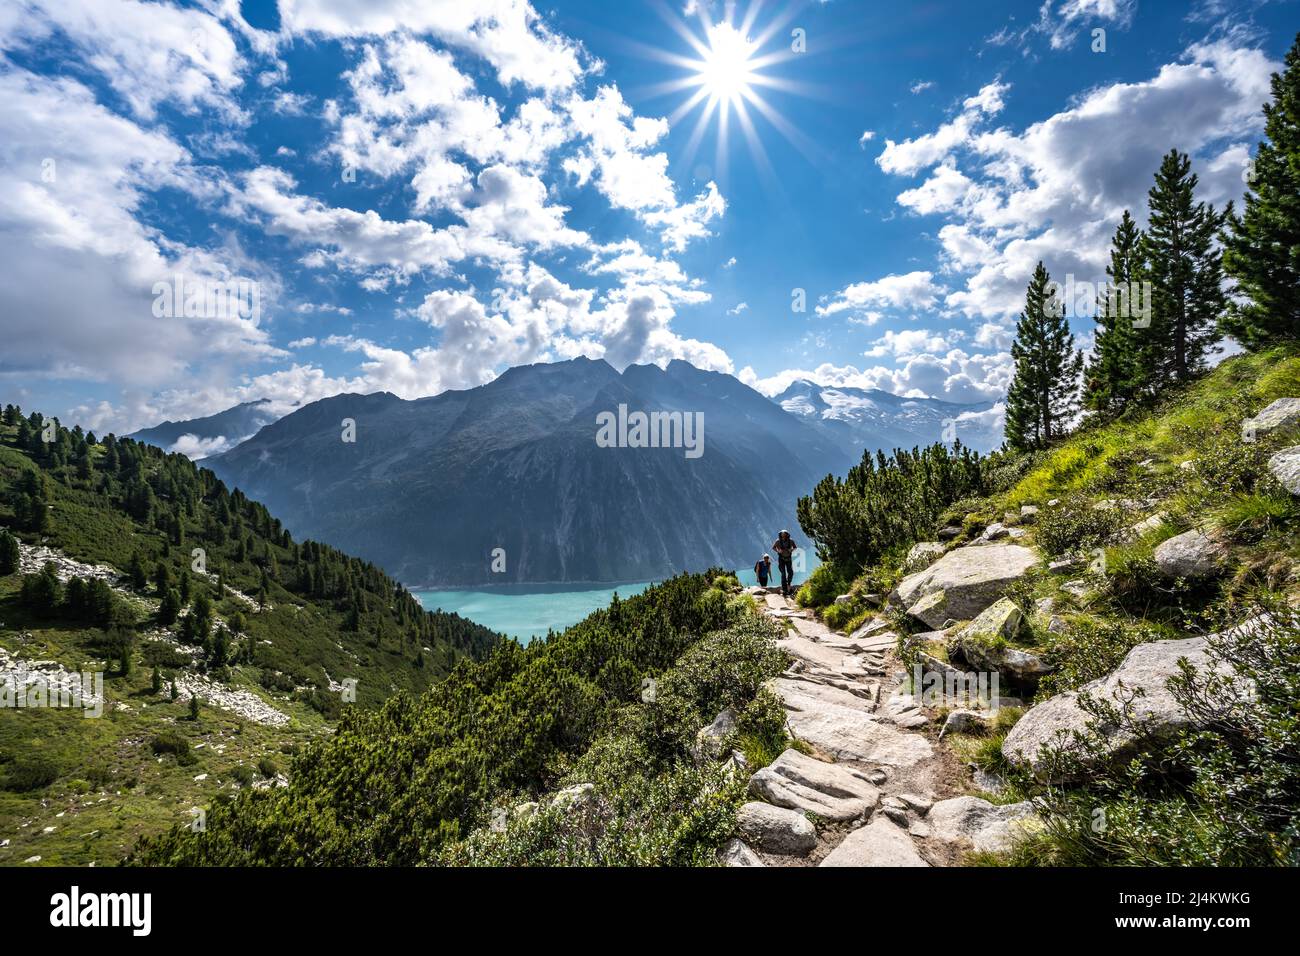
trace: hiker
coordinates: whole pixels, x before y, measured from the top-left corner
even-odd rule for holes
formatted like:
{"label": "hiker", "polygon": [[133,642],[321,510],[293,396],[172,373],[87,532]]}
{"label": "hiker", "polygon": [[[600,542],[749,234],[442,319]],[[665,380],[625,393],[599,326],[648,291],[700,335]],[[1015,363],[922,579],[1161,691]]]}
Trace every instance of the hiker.
{"label": "hiker", "polygon": [[787,530],[781,530],[771,549],[777,553],[781,582],[782,596],[788,598],[792,591],[793,570],[792,557],[797,546]]}
{"label": "hiker", "polygon": [[768,582],[771,576],[771,556],[766,552],[754,567],[759,586],[766,588],[768,587]]}

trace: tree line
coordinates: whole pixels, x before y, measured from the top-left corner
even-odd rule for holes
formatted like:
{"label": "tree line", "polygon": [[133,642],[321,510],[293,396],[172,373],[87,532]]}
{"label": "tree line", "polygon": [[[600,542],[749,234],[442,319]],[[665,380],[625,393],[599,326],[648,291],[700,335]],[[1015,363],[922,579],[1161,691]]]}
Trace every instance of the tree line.
{"label": "tree line", "polygon": [[[1098,420],[1112,420],[1130,408],[1148,406],[1169,388],[1186,383],[1204,371],[1217,345],[1230,336],[1249,351],[1300,340],[1300,34],[1281,73],[1272,76],[1272,102],[1264,105],[1265,134],[1248,169],[1244,209],[1239,216],[1231,203],[1221,211],[1195,197],[1199,183],[1188,156],[1175,148],[1164,156],[1148,194],[1147,227],[1141,230],[1129,210],[1125,210],[1112,238],[1106,284],[1097,300],[1095,342],[1088,361],[1076,347],[1066,306],[1041,260],[1029,282],[1011,351],[1015,370],[1006,401],[1006,445],[1013,452],[1041,449],[1064,434],[1081,411]],[[1140,310],[1128,290],[1149,290]]]}

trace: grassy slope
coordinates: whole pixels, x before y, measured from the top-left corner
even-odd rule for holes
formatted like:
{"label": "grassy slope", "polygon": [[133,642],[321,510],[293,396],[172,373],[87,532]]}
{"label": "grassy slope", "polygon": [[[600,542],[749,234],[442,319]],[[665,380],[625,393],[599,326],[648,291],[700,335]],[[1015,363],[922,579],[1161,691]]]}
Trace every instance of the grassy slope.
{"label": "grassy slope", "polygon": [[[422,666],[412,660],[420,650],[402,636],[402,626],[374,594],[359,634],[344,630],[344,613],[331,600],[310,598],[292,590],[291,553],[253,531],[259,553],[269,546],[284,572],[271,586],[271,608],[255,612],[231,595],[214,601],[215,616],[224,621],[241,611],[256,647],[256,662],[230,666],[227,686],[254,694],[292,718],[286,727],[264,726],[206,705],[198,722],[188,720],[188,699],[175,702],[151,692],[151,663],[172,655],[167,646],[143,638],[160,603],[151,589],[126,596],[139,617],[141,634],[131,674],[105,673],[105,693],[111,703],[101,719],[85,719],[78,710],[8,709],[0,712],[0,779],[14,762],[38,759],[52,763],[59,775],[51,785],[19,793],[0,787],[0,863],[9,866],[39,855],[41,864],[109,864],[120,860],[141,835],[158,832],[190,818],[190,809],[242,788],[234,774],[265,781],[258,764],[271,771],[289,767],[288,752],[331,729],[334,699],[318,696],[315,706],[292,687],[327,692],[330,678],[358,677],[358,706],[373,706],[398,689],[418,692],[431,685],[472,648],[441,638],[442,630],[468,631],[480,643],[491,640],[489,632],[449,615],[435,615]],[[126,570],[134,553],[141,552],[150,571],[163,554],[164,535],[133,520],[112,500],[66,473],[48,475],[51,524],[39,542],[77,560]],[[18,603],[21,575],[0,577],[0,647],[23,659],[56,661],[70,671],[102,669],[104,632],[63,618],[37,619]],[[234,561],[232,542],[220,548],[201,537],[208,506],[202,502],[193,521],[187,520],[185,547],[169,549],[174,581],[189,560],[189,547],[202,545],[224,570],[226,586],[255,594],[260,573],[254,563]],[[14,524],[9,494],[24,473],[40,467],[12,445],[15,429],[0,425],[0,528]],[[164,730],[174,730],[190,741],[196,762],[183,765],[173,756],[156,757],[149,744]],[[267,690],[262,681],[274,674],[285,689]],[[21,534],[27,544],[39,543],[35,535]]]}

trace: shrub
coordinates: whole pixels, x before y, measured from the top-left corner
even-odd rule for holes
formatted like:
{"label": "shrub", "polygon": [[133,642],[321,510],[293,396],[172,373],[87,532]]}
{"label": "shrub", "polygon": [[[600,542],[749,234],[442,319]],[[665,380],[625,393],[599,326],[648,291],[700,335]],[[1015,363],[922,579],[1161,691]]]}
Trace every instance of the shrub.
{"label": "shrub", "polygon": [[1046,553],[1053,556],[1064,555],[1102,546],[1124,527],[1128,514],[1120,509],[1100,509],[1093,507],[1093,502],[1085,496],[1075,494],[1055,507],[1041,509],[1037,521],[1036,540]]}
{"label": "shrub", "polygon": [[[1022,781],[1040,801],[1045,831],[1022,851],[1038,862],[1074,865],[1132,865],[1223,866],[1294,865],[1300,852],[1300,724],[1295,715],[1295,701],[1300,698],[1300,616],[1282,602],[1266,596],[1257,598],[1251,626],[1225,630],[1206,639],[1211,666],[1198,671],[1185,662],[1167,686],[1188,723],[1187,728],[1157,740],[1134,714],[1101,700],[1079,699],[1090,716],[1090,728],[1073,739],[1073,748],[1054,751],[1044,769],[1044,778],[1080,780],[1075,788],[1050,786],[1032,779]],[[1154,758],[1118,764],[1108,760],[1092,729],[1101,724],[1134,737],[1139,751]]]}
{"label": "shrub", "polygon": [[192,751],[188,739],[175,730],[166,730],[155,736],[151,742],[151,748],[156,755],[172,754],[179,765],[185,766],[192,765],[198,761]]}
{"label": "shrub", "polygon": [[1039,697],[1044,698],[1069,690],[1074,690],[1087,683],[1105,676],[1115,670],[1133,647],[1166,636],[1157,629],[1145,624],[1087,617],[1067,621],[1064,631],[1056,636],[1050,647],[1050,659],[1058,666],[1056,671],[1043,677],[1039,686]]}
{"label": "shrub", "polygon": [[242,786],[246,787],[252,784],[255,778],[253,768],[245,764],[238,764],[231,772],[231,776]]}
{"label": "shrub", "polygon": [[260,773],[267,778],[274,778],[280,771],[278,765],[271,757],[264,756],[259,759],[257,766]]}
{"label": "shrub", "polygon": [[797,517],[803,530],[815,540],[820,558],[852,573],[876,563],[888,549],[904,546],[928,534],[940,512],[951,503],[967,496],[986,494],[983,458],[963,447],[953,451],[941,443],[924,449],[898,450],[891,455],[866,453],[842,480],[830,475],[817,484],[811,496],[798,499]]}
{"label": "shrub", "polygon": [[1216,525],[1238,541],[1249,542],[1258,541],[1270,533],[1278,532],[1292,524],[1300,513],[1292,496],[1284,491],[1280,494],[1274,489],[1266,491],[1244,492],[1235,494],[1213,511],[1213,518]]}
{"label": "shrub", "polygon": [[785,708],[780,698],[767,688],[762,688],[739,715],[736,730],[738,747],[744,755],[751,771],[756,771],[774,761],[790,744],[790,738],[786,730],[787,720]]}
{"label": "shrub", "polygon": [[4,789],[16,792],[29,792],[47,787],[58,779],[61,770],[54,760],[41,754],[28,754],[20,756],[5,766],[0,777],[0,785]]}
{"label": "shrub", "polygon": [[809,578],[798,590],[796,596],[797,603],[806,607],[821,607],[832,604],[835,598],[848,590],[851,582],[847,576],[832,564],[826,563],[815,568]]}

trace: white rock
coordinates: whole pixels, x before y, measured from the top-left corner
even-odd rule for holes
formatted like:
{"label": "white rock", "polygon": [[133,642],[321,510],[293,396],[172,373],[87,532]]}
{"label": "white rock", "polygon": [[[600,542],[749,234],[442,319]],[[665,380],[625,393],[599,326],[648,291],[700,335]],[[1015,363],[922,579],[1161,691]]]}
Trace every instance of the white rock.
{"label": "white rock", "polygon": [[595,798],[595,789],[593,783],[581,783],[561,790],[555,795],[552,801],[553,806],[563,810],[569,810],[582,807],[592,802]]}
{"label": "white rock", "polygon": [[1282,450],[1271,456],[1268,465],[1270,472],[1283,487],[1293,495],[1300,495],[1300,444]]}
{"label": "white rock", "polygon": [[901,605],[911,608],[924,598],[942,591],[944,599],[942,606],[926,609],[922,618],[930,627],[941,627],[947,619],[970,619],[1000,598],[1011,584],[1039,563],[1035,550],[1018,545],[990,545],[981,547],[964,547],[951,550],[925,570],[905,577],[895,593]]}
{"label": "white rock", "polygon": [[1032,804],[1027,801],[1015,804],[997,805],[973,796],[962,796],[935,803],[926,817],[934,838],[948,842],[970,842],[977,851],[1001,852],[1010,848],[1016,838],[1023,834],[1030,818],[1034,816]]}
{"label": "white rock", "polygon": [[[1045,744],[1055,748],[1072,749],[1073,734],[1084,732],[1090,717],[1077,703],[1080,690],[1114,706],[1126,706],[1133,717],[1145,724],[1148,733],[1158,737],[1189,725],[1189,720],[1167,686],[1169,679],[1180,673],[1178,661],[1184,657],[1202,674],[1211,666],[1204,636],[1189,639],[1156,641],[1136,646],[1128,653],[1119,667],[1108,676],[1085,684],[1079,691],[1069,691],[1050,698],[1027,711],[1008,733],[1002,748],[1003,755],[1012,762],[1025,763],[1037,770],[1043,766],[1041,749]],[[1119,758],[1129,755],[1133,742],[1132,734],[1103,724],[1098,729],[1102,748],[1108,758]],[[1220,672],[1227,675],[1232,672],[1220,663]]]}
{"label": "white rock", "polygon": [[774,854],[802,856],[806,855],[817,845],[816,831],[812,824],[803,814],[793,810],[761,802],[751,802],[743,805],[737,813],[737,828],[741,838],[761,851]]}
{"label": "white rock", "polygon": [[749,791],[756,796],[778,806],[814,814],[827,820],[843,821],[861,817],[875,806],[879,798],[879,790],[870,781],[864,772],[843,764],[832,764],[817,760],[790,748],[767,767],[758,771],[749,781]]}
{"label": "white rock", "polygon": [[908,572],[919,571],[930,565],[933,561],[942,556],[945,550],[944,545],[938,542],[919,542],[911,547],[904,562],[904,570]]}
{"label": "white rock", "polygon": [[733,838],[719,850],[718,855],[719,861],[722,865],[730,867],[744,867],[765,866],[760,857],[741,840]]}
{"label": "white rock", "polygon": [[1246,441],[1252,441],[1275,432],[1291,431],[1300,429],[1300,398],[1287,397],[1277,399],[1252,418],[1245,419],[1242,423],[1242,438]]}
{"label": "white rock", "polygon": [[787,720],[794,735],[836,759],[850,759],[878,765],[908,767],[933,756],[933,747],[924,736],[905,731],[870,714],[868,702],[846,690],[787,678],[778,678],[768,684],[782,699],[788,711]]}
{"label": "white rock", "polygon": [[1196,580],[1211,577],[1218,573],[1222,555],[1220,547],[1200,531],[1193,529],[1164,541],[1155,549],[1154,556],[1155,563],[1163,573],[1170,577],[1179,577]]}
{"label": "white rock", "polygon": [[737,718],[737,714],[733,708],[727,707],[717,715],[715,719],[707,726],[698,731],[696,741],[696,756],[718,759],[721,755],[723,741],[735,731]]}
{"label": "white rock", "polygon": [[819,865],[825,867],[874,866],[891,867],[925,867],[930,866],[920,855],[908,833],[900,826],[882,815],[874,817],[867,825],[851,832]]}

